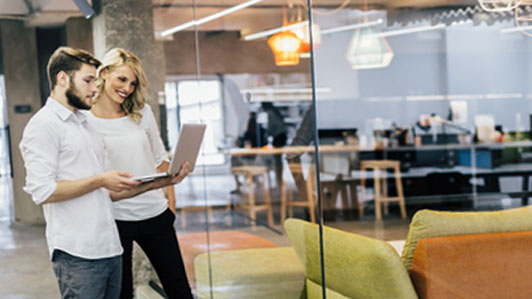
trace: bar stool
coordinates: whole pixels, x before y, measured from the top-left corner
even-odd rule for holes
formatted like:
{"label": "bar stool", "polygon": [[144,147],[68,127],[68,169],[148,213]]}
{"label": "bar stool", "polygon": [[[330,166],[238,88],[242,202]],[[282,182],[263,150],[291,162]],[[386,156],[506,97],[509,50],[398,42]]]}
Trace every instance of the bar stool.
{"label": "bar stool", "polygon": [[[360,162],[360,169],[362,173],[361,182],[362,192],[362,196],[365,196],[365,192],[366,170],[373,170],[374,190],[375,210],[376,220],[382,220],[381,209],[381,202],[384,206],[386,216],[388,213],[387,204],[390,202],[398,202],[400,209],[402,218],[406,218],[406,212],[400,170],[400,162],[392,160],[366,160]],[[393,169],[394,173],[397,196],[393,197],[388,196],[387,183],[387,169]],[[359,212],[361,218],[363,216],[364,200],[359,200]]]}
{"label": "bar stool", "polygon": [[[249,210],[249,216],[251,220],[252,230],[256,230],[256,212],[258,211],[267,210],[268,226],[274,226],[270,194],[268,182],[267,167],[263,166],[246,165],[244,166],[236,166],[232,168],[233,174],[237,176],[243,175],[248,186],[248,190],[247,194],[248,202],[247,204],[235,204],[233,208],[243,208]],[[261,177],[264,190],[264,197],[265,203],[258,205],[256,204],[253,186],[253,180],[255,176]],[[231,210],[232,201],[229,201],[226,211]]]}
{"label": "bar stool", "polygon": [[[286,209],[288,206],[288,212],[290,217],[293,217],[293,207],[303,207],[308,208],[311,222],[314,223],[316,222],[315,215],[315,209],[317,202],[317,194],[315,168],[315,164],[310,164],[308,170],[306,181],[306,197],[302,200],[294,201],[292,192],[287,190],[285,181],[283,180],[281,188],[281,224],[283,224],[286,217]],[[301,174],[302,176],[303,170],[301,164],[289,164],[290,171],[294,174]]]}

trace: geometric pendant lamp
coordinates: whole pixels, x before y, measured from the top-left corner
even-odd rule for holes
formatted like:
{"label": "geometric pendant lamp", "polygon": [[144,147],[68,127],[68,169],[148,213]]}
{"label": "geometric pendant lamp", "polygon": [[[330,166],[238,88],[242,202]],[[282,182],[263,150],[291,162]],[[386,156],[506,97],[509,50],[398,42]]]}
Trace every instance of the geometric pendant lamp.
{"label": "geometric pendant lamp", "polygon": [[302,41],[295,34],[289,30],[284,31],[274,35],[268,39],[268,44],[273,52],[275,56],[275,62],[277,66],[297,65],[299,62],[300,50]]}
{"label": "geometric pendant lamp", "polygon": [[387,67],[390,63],[394,55],[388,43],[384,37],[374,36],[380,32],[372,27],[358,28],[350,42],[346,55],[346,58],[353,69],[370,69]]}

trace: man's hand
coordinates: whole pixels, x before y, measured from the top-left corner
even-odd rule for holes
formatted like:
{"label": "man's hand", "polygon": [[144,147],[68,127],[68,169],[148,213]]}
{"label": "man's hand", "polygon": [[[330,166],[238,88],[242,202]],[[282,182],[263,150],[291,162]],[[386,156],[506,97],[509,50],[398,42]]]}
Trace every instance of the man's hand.
{"label": "man's hand", "polygon": [[125,190],[130,189],[140,184],[140,182],[129,179],[133,176],[130,173],[119,171],[112,170],[101,174],[102,186],[107,189],[113,192],[120,192]]}
{"label": "man's hand", "polygon": [[[178,175],[162,178],[160,178],[150,182],[140,184],[140,181],[133,181],[137,183],[132,187],[125,189],[115,191],[111,190],[110,194],[113,201],[121,200],[135,196],[148,191],[161,188],[166,186],[170,186],[181,182],[190,172],[190,164],[186,161],[182,166]],[[132,181],[127,179],[126,179],[126,181]],[[131,175],[128,176],[131,177]]]}
{"label": "man's hand", "polygon": [[114,192],[123,192],[136,189],[140,182],[129,179],[131,175],[130,173],[118,171],[109,171],[104,173],[81,179],[75,180],[71,180],[57,181],[57,185],[52,195],[42,203],[50,203],[64,201],[73,199],[103,187],[109,190],[111,194]]}

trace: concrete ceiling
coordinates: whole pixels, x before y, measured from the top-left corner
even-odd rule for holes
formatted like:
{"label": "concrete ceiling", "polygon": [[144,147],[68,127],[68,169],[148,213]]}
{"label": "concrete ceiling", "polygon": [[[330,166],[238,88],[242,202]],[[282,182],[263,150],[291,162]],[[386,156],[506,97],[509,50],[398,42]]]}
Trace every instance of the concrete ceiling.
{"label": "concrete ceiling", "polygon": [[[62,24],[70,17],[81,16],[80,12],[72,0],[0,0],[0,18],[25,20],[28,26],[56,26]],[[227,30],[239,30],[246,33],[279,26],[282,22],[282,6],[292,2],[294,7],[302,7],[306,6],[306,0],[264,0],[263,2],[220,19],[201,26],[200,30],[212,31]],[[476,0],[348,0],[313,0],[314,8],[320,12],[330,11],[341,6],[349,9],[376,9],[383,10],[404,9],[408,8],[416,10],[437,7],[461,7],[476,4]],[[154,14],[154,27],[156,33],[173,26],[192,20],[194,15],[193,0],[153,0]],[[195,0],[196,6],[195,12],[198,19],[243,2],[245,0]],[[288,11],[294,15],[294,8]]]}

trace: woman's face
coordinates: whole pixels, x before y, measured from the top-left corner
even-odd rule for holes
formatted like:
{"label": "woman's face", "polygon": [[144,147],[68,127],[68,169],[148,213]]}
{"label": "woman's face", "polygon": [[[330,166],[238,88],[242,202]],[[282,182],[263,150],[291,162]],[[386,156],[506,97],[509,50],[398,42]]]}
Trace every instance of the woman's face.
{"label": "woman's face", "polygon": [[126,65],[122,65],[122,66],[115,68],[111,71],[107,69],[103,71],[102,76],[105,81],[104,90],[104,94],[113,102],[120,104],[122,104],[128,96],[129,96],[134,92],[138,82],[136,75],[130,67]]}

